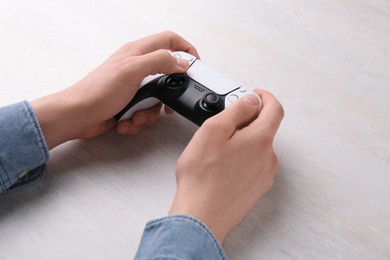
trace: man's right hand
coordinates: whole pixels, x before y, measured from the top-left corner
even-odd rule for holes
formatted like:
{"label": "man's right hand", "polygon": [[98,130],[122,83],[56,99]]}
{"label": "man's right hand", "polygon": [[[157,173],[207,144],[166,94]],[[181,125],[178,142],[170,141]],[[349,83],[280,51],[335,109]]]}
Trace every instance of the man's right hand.
{"label": "man's right hand", "polygon": [[253,207],[263,194],[271,188],[273,181],[273,177],[278,167],[278,161],[273,149],[273,143],[274,137],[284,116],[284,110],[280,103],[268,92],[258,89],[254,91],[262,98],[263,106],[261,113],[257,115],[259,104],[258,99],[252,95],[248,95],[231,105],[224,111],[206,121],[196,133],[180,157],[176,168],[177,188],[176,195],[169,213],[170,215],[179,214],[192,216],[204,222],[211,230],[221,244],[227,233],[236,226]]}

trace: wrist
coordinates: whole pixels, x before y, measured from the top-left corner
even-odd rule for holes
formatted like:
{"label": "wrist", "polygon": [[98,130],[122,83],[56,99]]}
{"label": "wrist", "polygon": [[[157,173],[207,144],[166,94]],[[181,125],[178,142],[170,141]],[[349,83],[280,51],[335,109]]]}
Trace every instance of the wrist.
{"label": "wrist", "polygon": [[[204,223],[211,231],[221,245],[225,237],[230,230],[229,226],[225,223],[224,219],[220,218],[217,207],[209,207],[205,205],[208,203],[203,203],[196,198],[189,200],[188,197],[183,197],[177,194],[169,211],[168,215],[184,215],[192,217],[197,219]],[[208,200],[202,200],[206,202]]]}
{"label": "wrist", "polygon": [[49,148],[50,149],[70,140],[78,138],[79,134],[82,129],[82,125],[80,123],[80,119],[82,118],[81,109],[79,109],[80,104],[77,100],[73,99],[68,90],[64,90],[50,95],[31,101],[31,105],[36,115]]}

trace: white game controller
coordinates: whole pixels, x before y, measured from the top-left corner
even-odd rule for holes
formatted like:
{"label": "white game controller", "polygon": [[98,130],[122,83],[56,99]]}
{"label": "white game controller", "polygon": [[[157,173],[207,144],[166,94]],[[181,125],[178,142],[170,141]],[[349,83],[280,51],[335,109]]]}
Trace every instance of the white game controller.
{"label": "white game controller", "polygon": [[166,75],[162,74],[152,75],[147,77],[142,81],[139,89],[130,103],[119,113],[115,117],[118,121],[131,118],[134,112],[150,108],[161,102],[173,110],[200,126],[205,120],[220,112],[245,95],[255,95],[259,100],[259,112],[262,106],[262,102],[259,96],[250,89],[230,76],[196,58],[194,56],[184,52],[171,52],[172,55],[185,59],[189,62],[190,67],[186,73]]}

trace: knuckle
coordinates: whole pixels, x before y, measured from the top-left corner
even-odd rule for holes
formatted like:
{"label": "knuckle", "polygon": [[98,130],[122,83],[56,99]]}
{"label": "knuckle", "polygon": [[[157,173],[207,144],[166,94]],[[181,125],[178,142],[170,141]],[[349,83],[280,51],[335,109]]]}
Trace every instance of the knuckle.
{"label": "knuckle", "polygon": [[170,56],[168,52],[164,49],[159,49],[155,51],[155,54],[159,56],[167,57]]}
{"label": "knuckle", "polygon": [[210,118],[208,119],[202,124],[202,128],[208,130],[208,131],[212,130],[214,131],[219,125],[218,121],[219,121],[218,119],[214,118]]}
{"label": "knuckle", "polygon": [[264,147],[266,149],[272,149],[274,138],[274,133],[268,130],[267,131],[263,131],[261,137],[261,141],[262,147]]}
{"label": "knuckle", "polygon": [[172,60],[175,59],[172,55],[170,55],[168,51],[164,49],[158,49],[160,50],[156,50],[155,53],[156,56],[160,57],[160,58],[165,60],[168,59]]}
{"label": "knuckle", "polygon": [[214,117],[208,119],[203,123],[202,128],[207,132],[217,133],[222,132],[226,129],[226,124],[218,117],[214,116]]}
{"label": "knuckle", "polygon": [[271,176],[267,181],[266,189],[267,191],[271,189],[273,185],[274,179],[273,181],[273,176]]}
{"label": "knuckle", "polygon": [[268,174],[266,178],[266,184],[268,191],[273,185],[274,181],[274,177],[276,174],[277,170],[279,167],[279,162],[275,154],[273,152],[271,159],[268,171]]}
{"label": "knuckle", "polygon": [[127,42],[123,44],[117,51],[117,53],[123,51],[125,51],[132,48],[133,44],[133,42]]}
{"label": "knuckle", "polygon": [[134,43],[135,42],[127,42],[120,48],[125,49],[129,49],[133,47]]}
{"label": "knuckle", "polygon": [[155,52],[156,57],[162,61],[163,61],[163,64],[167,65],[169,64],[170,66],[174,64],[177,64],[176,59],[175,57],[170,54],[167,50],[163,49],[160,49],[156,51]]}
{"label": "knuckle", "polygon": [[165,30],[167,31],[164,31],[161,33],[169,37],[174,37],[178,35],[174,32],[169,30]]}
{"label": "knuckle", "polygon": [[178,34],[172,31],[168,30],[164,32],[170,37],[177,37],[178,35]]}
{"label": "knuckle", "polygon": [[167,30],[167,31],[162,32],[161,34],[164,38],[165,37],[170,40],[176,39],[178,36],[179,35],[175,33],[175,32]]}
{"label": "knuckle", "polygon": [[267,94],[271,96],[274,102],[274,109],[276,112],[276,113],[280,118],[280,120],[282,120],[284,116],[285,112],[283,107],[281,103],[275,98],[275,96],[268,92],[266,92]]}
{"label": "knuckle", "polygon": [[278,101],[277,100],[277,104],[276,108],[277,112],[281,119],[282,120],[284,118],[285,112],[284,108],[280,102]]}
{"label": "knuckle", "polygon": [[272,170],[274,176],[279,168],[280,164],[280,163],[276,155],[274,154],[276,153],[273,153],[272,158]]}
{"label": "knuckle", "polygon": [[154,52],[156,62],[157,60],[159,65],[160,63],[160,68],[158,72],[159,73],[163,73],[162,70],[169,70],[164,72],[167,73],[172,73],[174,68],[176,68],[177,62],[176,63],[176,58],[171,55],[167,50],[163,49],[160,49]]}

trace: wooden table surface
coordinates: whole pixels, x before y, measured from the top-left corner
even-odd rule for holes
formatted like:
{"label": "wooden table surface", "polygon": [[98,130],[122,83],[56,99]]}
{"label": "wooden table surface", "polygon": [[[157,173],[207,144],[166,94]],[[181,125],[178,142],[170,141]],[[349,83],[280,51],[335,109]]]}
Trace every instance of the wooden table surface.
{"label": "wooden table surface", "polygon": [[[225,241],[224,248],[229,259],[390,259],[390,2],[385,0],[329,0],[307,1],[302,0],[192,1],[125,1],[91,0],[79,1],[20,0],[0,2],[0,106],[26,99],[30,100],[63,89],[80,79],[126,42],[164,30],[175,31],[194,44],[205,61],[233,75],[250,86],[263,88],[273,93],[284,106],[286,115],[275,141],[275,146],[281,165],[272,188]],[[112,132],[94,140],[69,142],[51,151],[46,176],[39,183],[0,197],[0,259],[131,259],[136,252],[145,223],[149,220],[166,215],[175,191],[175,162],[198,127],[178,115],[170,116],[162,115],[156,124],[135,137],[125,138]]]}

